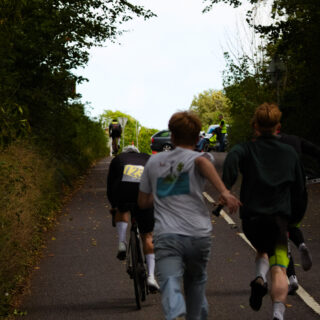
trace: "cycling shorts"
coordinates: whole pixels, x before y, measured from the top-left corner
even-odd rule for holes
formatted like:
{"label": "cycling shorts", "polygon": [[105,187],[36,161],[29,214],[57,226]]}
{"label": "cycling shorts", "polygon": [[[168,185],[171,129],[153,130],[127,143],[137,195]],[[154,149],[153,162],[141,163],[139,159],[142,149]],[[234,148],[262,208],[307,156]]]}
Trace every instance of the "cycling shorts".
{"label": "cycling shorts", "polygon": [[126,204],[120,204],[118,205],[118,209],[121,213],[130,211],[134,218],[136,219],[140,233],[148,233],[153,231],[154,225],[154,214],[153,209],[141,209],[136,205],[128,204],[124,203]]}
{"label": "cycling shorts", "polygon": [[269,257],[269,261],[270,267],[277,266],[287,268],[289,263],[288,252],[288,240],[287,236],[288,224],[288,220],[286,217],[274,215],[272,216],[266,215],[268,216],[260,216],[242,219],[242,227],[245,235],[259,253],[267,253]]}
{"label": "cycling shorts", "polygon": [[111,135],[112,139],[113,139],[121,137],[121,132],[119,131],[112,131]]}

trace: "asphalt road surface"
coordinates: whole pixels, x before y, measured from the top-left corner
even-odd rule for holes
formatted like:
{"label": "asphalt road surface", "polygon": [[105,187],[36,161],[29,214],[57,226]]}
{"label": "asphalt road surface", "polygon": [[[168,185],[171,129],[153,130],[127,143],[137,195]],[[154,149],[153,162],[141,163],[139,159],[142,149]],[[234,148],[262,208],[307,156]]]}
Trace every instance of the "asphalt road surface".
{"label": "asphalt road surface", "polygon": [[[41,261],[34,271],[29,289],[22,301],[20,310],[28,312],[24,320],[119,320],[159,320],[164,319],[161,307],[160,294],[148,295],[141,310],[136,310],[132,281],[126,273],[125,264],[116,259],[117,247],[116,229],[112,227],[109,206],[106,196],[106,176],[111,157],[101,160],[91,169],[83,185],[74,195],[64,209],[56,229],[48,235],[48,242]],[[226,320],[240,319],[247,320],[255,319],[272,320],[270,299],[267,295],[259,312],[252,311],[248,303],[250,291],[249,284],[254,276],[254,251],[242,237],[241,225],[237,214],[217,218],[212,215],[213,231],[212,254],[208,269],[207,297],[210,307],[209,319]],[[302,226],[307,244],[311,250],[313,258],[313,268],[305,273],[301,267],[298,253],[294,248],[294,253],[298,278],[302,287],[295,296],[290,296],[287,302],[286,319],[311,320],[320,318],[320,277],[318,276],[320,256],[320,209],[320,183],[308,186],[310,200],[307,214]],[[211,198],[217,199],[217,195],[213,188],[208,186],[207,191],[209,195],[208,207],[212,209]],[[225,154],[215,152],[217,170],[220,170]],[[239,184],[235,187],[234,192],[238,191]]]}

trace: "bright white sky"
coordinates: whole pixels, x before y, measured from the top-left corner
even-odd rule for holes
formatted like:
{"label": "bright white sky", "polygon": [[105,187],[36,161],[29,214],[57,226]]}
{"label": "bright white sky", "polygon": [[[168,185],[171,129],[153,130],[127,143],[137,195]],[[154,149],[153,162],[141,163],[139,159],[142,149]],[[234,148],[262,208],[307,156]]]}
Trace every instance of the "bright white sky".
{"label": "bright white sky", "polygon": [[235,49],[245,42],[248,36],[239,36],[245,25],[245,8],[236,9],[224,4],[215,5],[211,12],[202,15],[204,5],[201,0],[133,0],[132,3],[143,5],[154,12],[159,16],[148,20],[135,19],[122,27],[131,30],[117,39],[120,44],[107,43],[105,48],[95,48],[90,51],[90,60],[87,68],[78,70],[76,74],[80,74],[90,80],[77,87],[77,92],[82,94],[82,101],[91,103],[86,109],[90,117],[98,117],[107,109],[121,111],[137,119],[141,125],[150,128],[162,129],[167,128],[168,121],[171,115],[178,110],[185,110],[189,108],[194,96],[208,89],[222,90],[222,72],[225,67],[223,52]]}

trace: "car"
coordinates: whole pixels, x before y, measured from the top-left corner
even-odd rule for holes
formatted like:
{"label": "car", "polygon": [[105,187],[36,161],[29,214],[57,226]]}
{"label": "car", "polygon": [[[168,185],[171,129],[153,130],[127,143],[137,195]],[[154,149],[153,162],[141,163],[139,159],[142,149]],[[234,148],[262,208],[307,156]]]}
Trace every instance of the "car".
{"label": "car", "polygon": [[175,148],[175,147],[171,140],[171,132],[168,130],[161,130],[153,135],[151,138],[151,142],[150,147],[152,151],[160,152],[163,151],[169,151]]}

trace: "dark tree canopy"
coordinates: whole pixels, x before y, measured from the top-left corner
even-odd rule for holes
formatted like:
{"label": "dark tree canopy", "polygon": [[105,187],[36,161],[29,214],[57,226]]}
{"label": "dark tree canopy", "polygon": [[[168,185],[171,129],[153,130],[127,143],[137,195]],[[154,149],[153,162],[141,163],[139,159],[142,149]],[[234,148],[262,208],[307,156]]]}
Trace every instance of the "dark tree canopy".
{"label": "dark tree canopy", "polygon": [[0,85],[0,122],[2,128],[13,128],[17,135],[26,129],[25,123],[29,122],[33,131],[50,131],[55,132],[59,126],[59,120],[72,103],[72,99],[76,98],[75,91],[75,84],[85,80],[80,76],[75,76],[71,71],[87,64],[89,55],[88,50],[93,46],[102,45],[106,40],[113,41],[121,34],[123,24],[134,17],[150,18],[154,15],[152,12],[125,0],[72,0],[68,1],[54,0],[2,0],[0,10],[0,72],[1,76]]}
{"label": "dark tree canopy", "polygon": [[[283,113],[283,129],[289,133],[294,133],[320,144],[320,130],[319,126],[320,118],[319,108],[320,104],[320,81],[319,77],[320,69],[319,53],[320,47],[320,13],[318,0],[273,0],[270,16],[273,20],[269,25],[255,25],[253,10],[247,11],[247,21],[260,37],[264,38],[267,42],[264,48],[265,52],[264,66],[259,69],[260,74],[244,76],[246,72],[243,68],[240,73],[244,81],[254,76],[256,85],[263,86],[263,91],[269,90],[269,99],[278,100]],[[270,85],[270,77],[267,73],[266,65],[276,58],[285,65],[285,70],[278,85],[278,99],[275,94],[276,88]],[[237,7],[243,4],[243,0],[203,0],[207,5],[204,11],[214,10],[214,4],[221,2]],[[252,5],[259,6],[260,0],[248,0]],[[238,85],[241,83],[227,81],[227,86]],[[229,80],[238,77],[237,72],[230,76],[229,72]],[[228,98],[233,102],[229,95],[230,91],[226,90]],[[250,102],[256,103],[260,99],[254,99]],[[233,63],[233,71],[238,72]]]}

